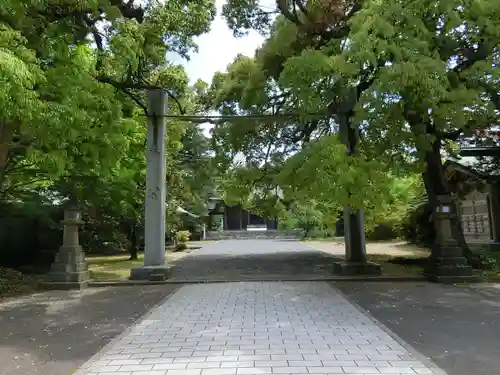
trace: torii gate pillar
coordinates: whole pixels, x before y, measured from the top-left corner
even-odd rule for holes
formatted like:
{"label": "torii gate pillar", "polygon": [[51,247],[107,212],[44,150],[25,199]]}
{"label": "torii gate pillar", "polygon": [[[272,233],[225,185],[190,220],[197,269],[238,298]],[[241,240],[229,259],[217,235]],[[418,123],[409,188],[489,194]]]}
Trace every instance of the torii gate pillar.
{"label": "torii gate pillar", "polygon": [[145,242],[144,267],[131,269],[130,279],[160,281],[169,277],[169,269],[165,264],[165,220],[166,196],[165,138],[166,132],[165,115],[167,111],[167,103],[165,90],[159,89],[154,89],[148,91],[148,120],[146,160],[147,158],[146,179],[145,218]]}

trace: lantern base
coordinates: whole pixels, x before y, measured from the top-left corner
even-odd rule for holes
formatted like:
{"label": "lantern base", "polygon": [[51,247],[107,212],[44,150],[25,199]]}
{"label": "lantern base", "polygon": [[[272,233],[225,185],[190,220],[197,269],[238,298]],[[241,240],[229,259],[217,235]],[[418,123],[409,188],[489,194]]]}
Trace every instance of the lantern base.
{"label": "lantern base", "polygon": [[424,274],[430,281],[442,283],[453,283],[458,282],[473,281],[476,279],[473,275],[471,266],[467,264],[467,259],[462,254],[462,250],[460,247],[450,243],[451,244],[435,245],[432,250],[432,254],[428,261],[428,263],[424,270]]}
{"label": "lantern base", "polygon": [[41,283],[43,288],[66,289],[80,289],[86,287],[89,280],[90,276],[85,259],[85,255],[80,245],[63,245],[59,250],[51,267],[51,271],[47,276],[47,280]]}
{"label": "lantern base", "polygon": [[472,267],[468,265],[465,258],[436,258],[429,260],[429,264],[425,267],[424,274],[430,282],[431,281],[441,283],[451,283],[471,281],[475,281],[477,278],[473,276]]}

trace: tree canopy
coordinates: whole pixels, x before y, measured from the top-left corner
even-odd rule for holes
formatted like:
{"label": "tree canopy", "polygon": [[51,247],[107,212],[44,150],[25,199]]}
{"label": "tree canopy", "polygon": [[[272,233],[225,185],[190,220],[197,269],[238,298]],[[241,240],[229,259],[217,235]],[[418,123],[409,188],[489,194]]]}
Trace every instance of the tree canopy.
{"label": "tree canopy", "polygon": [[[171,114],[189,113],[196,114],[201,110],[196,90],[191,87],[183,67],[167,60],[167,56],[176,54],[185,58],[197,48],[193,38],[208,31],[216,10],[212,0],[195,1],[141,2],[114,0],[57,1],[9,0],[0,4],[0,205],[24,204],[32,198],[53,203],[69,198],[80,202],[90,226],[98,229],[107,226],[115,229],[124,221],[141,222],[145,183],[145,145],[147,88],[164,86],[169,95]],[[209,185],[208,142],[198,125],[173,120],[168,122],[167,141],[168,219],[173,225],[178,219],[175,210],[179,204],[200,213]]]}
{"label": "tree canopy", "polygon": [[[214,106],[223,113],[253,115],[265,113],[279,116],[270,124],[264,122],[221,124],[214,131],[219,153],[228,161],[238,153],[245,155],[246,165],[260,172],[254,172],[256,183],[270,183],[261,176],[265,171],[280,177],[289,168],[287,185],[293,185],[307,196],[314,192],[328,195],[325,201],[358,206],[374,200],[379,189],[376,168],[381,175],[412,170],[423,174],[426,189],[431,203],[437,205],[436,196],[450,193],[444,174],[442,158],[456,152],[455,141],[461,136],[497,125],[499,118],[499,64],[500,3],[488,0],[451,0],[408,2],[399,0],[381,1],[334,0],[324,1],[280,0],[272,10],[252,0],[230,0],[224,7],[224,17],[237,36],[251,29],[257,30],[267,37],[253,57],[238,56],[225,72],[215,76],[208,94]],[[322,154],[321,147],[327,144],[332,134],[340,134],[352,140],[359,136],[358,158],[348,158],[340,147],[334,147]],[[306,165],[304,177],[293,165]],[[320,188],[318,180],[320,176],[328,178]],[[332,162],[334,173],[324,171]],[[296,113],[300,117],[286,118],[288,113]],[[335,188],[341,181],[346,190]]]}

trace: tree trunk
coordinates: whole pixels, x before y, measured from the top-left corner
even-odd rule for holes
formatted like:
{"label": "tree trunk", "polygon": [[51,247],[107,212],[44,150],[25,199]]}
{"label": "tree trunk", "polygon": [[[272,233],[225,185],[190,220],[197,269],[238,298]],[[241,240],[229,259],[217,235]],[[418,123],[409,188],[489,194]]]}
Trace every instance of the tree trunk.
{"label": "tree trunk", "polygon": [[130,241],[131,245],[130,250],[130,256],[129,260],[137,260],[138,258],[138,251],[137,230],[137,225],[135,221],[131,223],[130,228],[130,234],[129,232],[130,237]]}
{"label": "tree trunk", "polygon": [[[423,179],[429,201],[433,211],[434,213],[438,205],[437,196],[440,195],[451,195],[448,183],[446,179],[443,164],[441,159],[439,142],[435,142],[431,151],[426,152],[425,158],[426,166],[425,171],[423,174]],[[472,254],[466,241],[463,232],[457,209],[456,202],[453,203],[452,208],[454,215],[452,221],[451,219],[453,237],[462,249],[464,256],[468,259],[472,259]]]}
{"label": "tree trunk", "polygon": [[5,171],[9,158],[9,154],[14,134],[15,126],[10,123],[4,124],[6,123],[0,123],[0,191],[5,175]]}

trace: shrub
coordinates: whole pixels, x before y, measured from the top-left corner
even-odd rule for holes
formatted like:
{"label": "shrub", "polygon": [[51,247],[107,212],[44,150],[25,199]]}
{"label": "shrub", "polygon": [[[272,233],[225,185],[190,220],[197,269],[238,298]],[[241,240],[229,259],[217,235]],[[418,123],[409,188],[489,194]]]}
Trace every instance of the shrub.
{"label": "shrub", "polygon": [[176,241],[178,244],[183,243],[185,243],[184,244],[188,242],[191,236],[191,233],[188,231],[177,231],[175,237],[176,235]]}
{"label": "shrub", "polygon": [[318,239],[329,238],[333,236],[334,235],[333,230],[331,230],[320,228],[313,228],[309,230],[307,234],[307,238],[312,239]]}
{"label": "shrub", "polygon": [[427,194],[423,194],[412,201],[407,214],[401,227],[402,234],[407,241],[424,246],[430,246],[433,244],[435,236],[435,231],[431,217],[432,213],[432,208],[427,198]]}
{"label": "shrub", "polygon": [[297,229],[298,227],[298,220],[296,216],[292,213],[288,211],[284,211],[278,221],[278,229],[281,230],[290,230]]}
{"label": "shrub", "polygon": [[367,239],[374,241],[385,241],[397,238],[398,234],[396,230],[397,224],[392,223],[380,223],[375,225],[367,234]]}
{"label": "shrub", "polygon": [[20,285],[22,283],[23,277],[22,273],[12,269],[6,268],[0,268],[0,295],[2,295],[12,291],[15,291]]}

